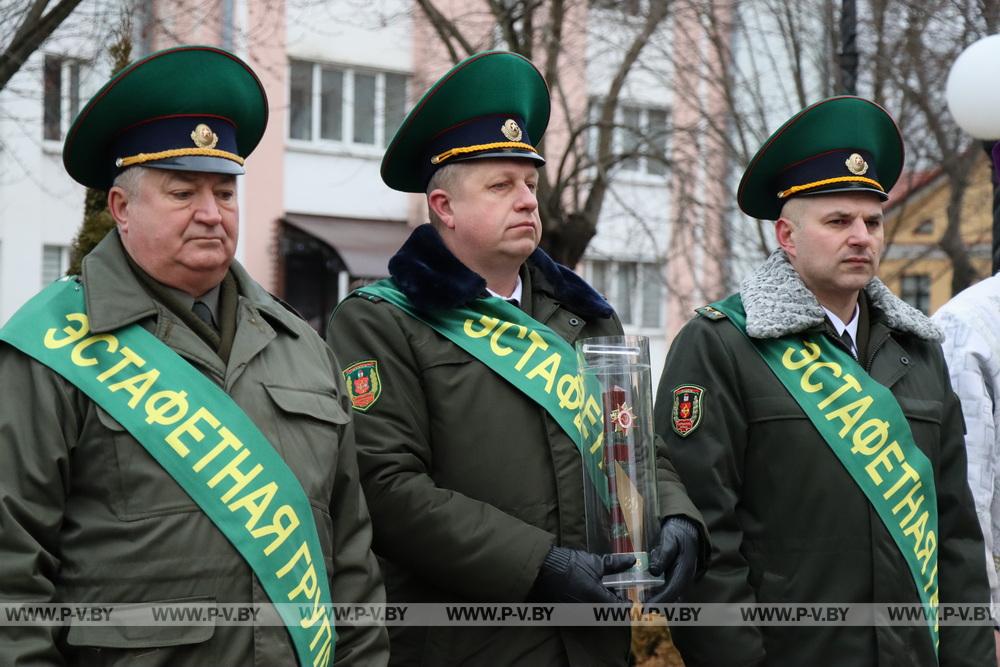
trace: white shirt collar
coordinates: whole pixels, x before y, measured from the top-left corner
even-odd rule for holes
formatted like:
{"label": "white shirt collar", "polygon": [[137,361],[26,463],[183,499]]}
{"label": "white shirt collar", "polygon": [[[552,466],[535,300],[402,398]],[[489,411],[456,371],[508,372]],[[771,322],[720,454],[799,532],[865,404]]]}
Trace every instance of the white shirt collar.
{"label": "white shirt collar", "polygon": [[521,302],[523,282],[518,274],[516,281],[515,287],[511,295],[505,296],[492,290],[487,287],[487,292],[492,296],[505,300],[509,300],[513,299],[519,306]]}
{"label": "white shirt collar", "polygon": [[824,306],[821,306],[840,337],[846,329],[850,335],[853,343],[855,356],[857,354],[857,332],[859,321],[859,315],[860,309],[859,304],[856,304],[849,323],[844,324],[840,318]]}

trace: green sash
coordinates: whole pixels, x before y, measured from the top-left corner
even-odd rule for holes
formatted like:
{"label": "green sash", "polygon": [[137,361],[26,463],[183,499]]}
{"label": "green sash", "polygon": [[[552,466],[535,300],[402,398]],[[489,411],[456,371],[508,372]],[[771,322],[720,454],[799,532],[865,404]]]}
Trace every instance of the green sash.
{"label": "green sash", "polygon": [[558,334],[503,299],[492,297],[476,299],[471,307],[462,307],[428,313],[418,312],[391,280],[387,279],[359,288],[359,293],[382,299],[394,305],[412,317],[426,324],[483,363],[545,409],[571,438],[581,453],[588,475],[604,504],[609,502],[607,479],[602,471],[604,430],[600,387],[583,386],[574,348]]}
{"label": "green sash", "polygon": [[[19,310],[0,332],[0,338],[55,371],[86,394],[134,436],[212,520],[252,568],[273,602],[276,606],[292,638],[301,665],[323,667],[332,661],[335,639],[330,611],[329,582],[310,504],[296,477],[248,416],[225,392],[153,335],[135,323],[112,333],[91,333],[81,285],[69,278],[53,283]],[[312,612],[301,618],[298,604],[308,605]]]}
{"label": "green sash", "polygon": [[921,602],[932,610],[928,628],[936,651],[938,644],[937,530],[938,526],[937,499],[932,464],[915,443],[908,423],[891,391],[873,379],[852,356],[821,334],[813,336],[787,336],[780,339],[754,339],[747,335],[745,313],[740,296],[736,294],[709,307],[721,312],[748,338],[769,367],[800,406],[875,509],[907,563]]}

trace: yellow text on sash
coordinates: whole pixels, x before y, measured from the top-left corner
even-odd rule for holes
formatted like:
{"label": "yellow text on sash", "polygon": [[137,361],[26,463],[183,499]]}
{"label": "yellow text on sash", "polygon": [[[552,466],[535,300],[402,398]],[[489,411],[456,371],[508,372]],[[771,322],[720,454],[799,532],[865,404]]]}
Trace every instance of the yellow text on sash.
{"label": "yellow text on sash", "polygon": [[[555,390],[559,407],[575,414],[574,422],[588,451],[593,454],[599,451],[603,443],[604,434],[602,426],[601,406],[593,396],[584,396],[582,380],[574,368],[572,373],[559,373],[563,356],[556,352],[544,354],[550,347],[540,334],[522,325],[484,315],[477,320],[467,318],[463,325],[463,334],[472,339],[481,339],[489,337],[489,351],[498,357],[506,357],[516,350],[507,344],[516,338],[521,341],[528,340],[528,345],[512,368],[525,379],[537,385],[550,397]],[[603,456],[597,465],[603,468]]]}
{"label": "yellow text on sash", "polygon": [[[311,553],[307,542],[297,531],[301,522],[293,508],[286,504],[271,508],[272,499],[280,492],[276,481],[253,485],[254,480],[264,472],[263,479],[270,478],[261,462],[256,462],[241,440],[206,407],[189,404],[187,390],[170,388],[169,369],[146,368],[147,361],[111,334],[90,334],[88,317],[83,313],[71,313],[65,316],[69,324],[60,330],[53,328],[46,331],[42,342],[47,349],[68,351],[71,362],[80,368],[91,368],[109,393],[124,392],[129,396],[127,404],[131,410],[144,410],[146,424],[163,426],[163,442],[181,459],[190,459],[192,469],[210,489],[218,489],[218,501],[231,512],[244,511],[248,517],[243,527],[254,540],[259,540],[264,557],[269,557],[288,540],[301,545],[286,562],[273,562],[277,578],[282,580],[301,560],[307,567],[298,581],[288,581],[287,600],[312,602],[312,613],[300,621],[301,627],[316,630],[310,645],[314,667],[325,667],[329,663],[333,638],[328,609],[321,602],[321,592],[314,563],[324,556]],[[104,369],[94,353],[99,347],[119,358]]]}
{"label": "yellow text on sash", "polygon": [[806,340],[802,348],[788,347],[782,357],[783,367],[800,374],[800,388],[808,394],[817,395],[816,406],[828,420],[840,426],[837,434],[843,449],[847,449],[864,464],[864,470],[884,499],[895,503],[890,510],[903,535],[912,541],[911,547],[917,560],[922,563],[923,588],[933,606],[938,605],[938,592],[936,582],[937,566],[927,569],[937,549],[937,537],[933,528],[928,526],[929,512],[922,508],[926,498],[924,491],[925,485],[919,474],[907,460],[887,421],[867,414],[875,399],[864,392],[858,380],[835,362],[820,361],[820,346]]}

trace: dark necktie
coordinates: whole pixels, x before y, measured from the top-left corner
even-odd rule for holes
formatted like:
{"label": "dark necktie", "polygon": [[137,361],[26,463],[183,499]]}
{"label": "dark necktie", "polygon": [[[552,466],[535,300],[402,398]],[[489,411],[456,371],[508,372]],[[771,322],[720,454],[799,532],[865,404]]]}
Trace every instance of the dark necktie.
{"label": "dark necktie", "polygon": [[846,329],[840,334],[840,338],[844,343],[847,347],[848,350],[856,359],[857,357],[854,351],[854,347],[853,340],[848,330]]}
{"label": "dark necktie", "polygon": [[192,307],[192,311],[195,315],[212,329],[216,330],[213,317],[210,309],[206,304],[201,301],[195,301]]}

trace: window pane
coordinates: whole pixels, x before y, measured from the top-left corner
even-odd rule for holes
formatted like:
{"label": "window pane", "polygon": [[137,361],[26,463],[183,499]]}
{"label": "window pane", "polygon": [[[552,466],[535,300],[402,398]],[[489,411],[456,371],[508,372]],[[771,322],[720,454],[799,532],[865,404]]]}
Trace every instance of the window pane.
{"label": "window pane", "polygon": [[74,61],[69,68],[70,79],[69,98],[69,115],[68,122],[72,123],[79,111],[80,75],[80,64]]}
{"label": "window pane", "polygon": [[320,106],[321,119],[320,138],[338,141],[343,140],[343,85],[344,73],[339,70],[323,67],[321,75],[321,83]]}
{"label": "window pane", "polygon": [[640,149],[640,111],[636,108],[624,107],[622,114],[622,123],[624,127],[620,130],[621,136],[619,144],[622,155],[626,157],[621,163],[623,169],[636,172],[639,168],[639,159],[636,155]]}
{"label": "window pane", "polygon": [[385,74],[385,90],[384,107],[385,111],[384,126],[384,143],[388,144],[403,120],[406,106],[406,77],[398,74]]}
{"label": "window pane", "polygon": [[62,276],[63,267],[62,263],[65,247],[53,245],[44,245],[43,249],[41,278],[43,287],[48,285],[57,279]]}
{"label": "window pane", "polygon": [[290,83],[290,113],[289,134],[290,138],[308,140],[312,140],[312,71],[313,67],[311,63],[292,60],[291,64]]}
{"label": "window pane", "polygon": [[633,296],[636,286],[636,264],[631,262],[625,263],[618,263],[615,299],[613,303],[623,324],[631,324],[635,322],[633,315]]}
{"label": "window pane", "polygon": [[901,298],[905,301],[925,314],[928,314],[930,302],[930,276],[925,274],[915,274],[901,277]]}
{"label": "window pane", "polygon": [[595,260],[591,262],[591,285],[597,292],[608,299],[607,270],[607,262]]}
{"label": "window pane", "polygon": [[374,144],[375,110],[375,75],[354,73],[354,124],[353,143]]}
{"label": "window pane", "polygon": [[43,139],[54,140],[61,140],[60,127],[60,121],[62,77],[62,59],[51,56],[45,56],[43,71]]}
{"label": "window pane", "polygon": [[663,283],[659,269],[659,265],[651,263],[645,263],[641,265],[642,270],[641,274],[642,308],[641,325],[645,327],[658,328],[661,324],[661,304],[663,300]]}
{"label": "window pane", "polygon": [[[667,174],[665,159],[667,154],[667,113],[662,110],[649,110],[648,115],[648,122],[647,139],[651,157],[647,158],[647,173],[660,175]],[[658,159],[653,155],[662,157],[664,159]]]}
{"label": "window pane", "polygon": [[599,101],[595,99],[591,99],[588,103],[587,119],[591,124],[586,133],[586,151],[588,156],[592,160],[596,159],[598,151],[599,133],[600,129],[598,125],[600,118],[600,110],[601,106]]}

